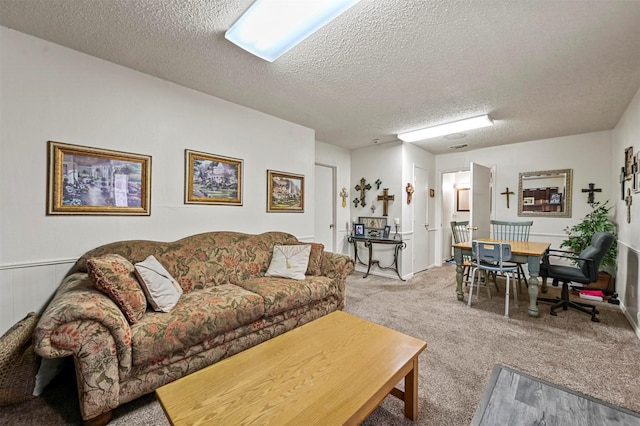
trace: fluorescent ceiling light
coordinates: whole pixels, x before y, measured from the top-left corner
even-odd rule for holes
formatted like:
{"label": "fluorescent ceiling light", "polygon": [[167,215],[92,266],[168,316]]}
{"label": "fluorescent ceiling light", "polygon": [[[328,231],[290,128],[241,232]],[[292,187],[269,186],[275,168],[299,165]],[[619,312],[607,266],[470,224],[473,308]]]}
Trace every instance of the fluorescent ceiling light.
{"label": "fluorescent ceiling light", "polygon": [[398,134],[398,138],[406,142],[413,142],[459,132],[486,127],[493,125],[493,120],[487,115],[480,116],[471,118],[436,126],[404,133]]}
{"label": "fluorescent ceiling light", "polygon": [[273,61],[358,2],[358,0],[256,0],[254,4],[245,12],[225,34],[225,38],[247,51],[269,62]]}

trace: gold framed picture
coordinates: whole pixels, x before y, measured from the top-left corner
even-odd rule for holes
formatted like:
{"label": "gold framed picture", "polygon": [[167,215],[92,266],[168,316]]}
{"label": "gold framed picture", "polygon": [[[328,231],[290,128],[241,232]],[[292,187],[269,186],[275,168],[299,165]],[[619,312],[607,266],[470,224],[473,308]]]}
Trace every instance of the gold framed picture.
{"label": "gold framed picture", "polygon": [[151,156],[97,148],[75,145],[52,141],[48,141],[47,215],[150,215],[151,187]]}
{"label": "gold framed picture", "polygon": [[267,212],[304,212],[304,175],[288,173],[271,170],[267,170]]}
{"label": "gold framed picture", "polygon": [[222,204],[239,206],[243,204],[242,192],[243,176],[243,160],[185,149],[185,204],[209,204],[218,205]]}

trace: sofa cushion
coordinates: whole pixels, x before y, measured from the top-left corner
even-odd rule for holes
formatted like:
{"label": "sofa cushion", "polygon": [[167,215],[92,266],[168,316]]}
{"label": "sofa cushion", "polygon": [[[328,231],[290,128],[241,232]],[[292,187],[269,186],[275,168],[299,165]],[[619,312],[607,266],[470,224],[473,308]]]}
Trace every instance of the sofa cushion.
{"label": "sofa cushion", "polygon": [[256,321],[264,315],[264,302],[262,297],[243,288],[230,284],[222,284],[184,293],[172,311],[168,313],[148,311],[140,321],[131,327],[133,365],[141,365],[151,363],[177,351],[185,351],[192,346],[244,325]]}
{"label": "sofa cushion", "polygon": [[135,264],[135,273],[146,296],[149,303],[155,311],[170,312],[176,304],[183,292],[179,284],[153,255],[151,255],[141,262]]}
{"label": "sofa cushion", "polygon": [[310,243],[311,247],[308,264],[307,268],[306,275],[310,275],[319,276],[322,274],[322,266],[324,254],[324,245],[320,243]]}
{"label": "sofa cushion", "polygon": [[238,285],[254,293],[258,294],[264,298],[266,316],[272,316],[285,311],[300,307],[306,306],[318,301],[325,299],[330,296],[337,294],[337,289],[332,283],[331,279],[327,277],[306,276],[304,280],[293,280],[284,278],[268,277],[262,277],[244,281]]}
{"label": "sofa cushion", "polygon": [[268,269],[265,274],[266,276],[275,277],[289,278],[297,280],[304,280],[309,260],[309,256],[311,248],[310,244],[298,245],[280,245],[276,244],[273,249],[273,255]]}
{"label": "sofa cushion", "polygon": [[105,254],[105,255],[88,259],[87,264],[88,271],[94,282],[95,287],[110,297],[118,306],[124,314],[130,324],[136,323],[143,315],[146,309],[147,302],[144,294],[135,276],[134,267],[130,262],[120,255],[114,254]]}

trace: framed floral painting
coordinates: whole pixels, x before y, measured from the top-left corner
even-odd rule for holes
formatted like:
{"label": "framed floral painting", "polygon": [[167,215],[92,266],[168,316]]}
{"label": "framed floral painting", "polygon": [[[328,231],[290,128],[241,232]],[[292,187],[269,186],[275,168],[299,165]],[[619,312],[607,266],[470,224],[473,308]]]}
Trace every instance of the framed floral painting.
{"label": "framed floral painting", "polygon": [[296,174],[282,172],[271,170],[267,170],[267,212],[304,212],[304,176]]}
{"label": "framed floral painting", "polygon": [[151,156],[49,141],[48,150],[47,215],[150,215],[151,187]]}
{"label": "framed floral painting", "polygon": [[185,204],[221,204],[242,206],[243,202],[242,194],[243,174],[243,160],[239,159],[189,150],[185,150]]}

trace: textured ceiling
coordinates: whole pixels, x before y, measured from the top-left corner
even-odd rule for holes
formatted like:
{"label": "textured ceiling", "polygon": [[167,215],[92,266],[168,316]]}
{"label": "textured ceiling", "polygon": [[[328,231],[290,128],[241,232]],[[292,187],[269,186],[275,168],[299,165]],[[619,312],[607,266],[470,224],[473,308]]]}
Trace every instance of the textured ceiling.
{"label": "textured ceiling", "polygon": [[224,39],[224,33],[253,1],[247,0],[0,0],[0,24],[53,42],[242,105],[315,129],[318,140],[350,149],[396,140],[396,133],[488,113],[497,121],[492,128],[470,131],[461,139],[436,138],[416,144],[436,154],[451,152],[450,145],[469,144],[468,149],[613,129],[640,86],[640,0],[608,0],[579,1],[559,0],[364,0],[271,64],[254,57]]}

